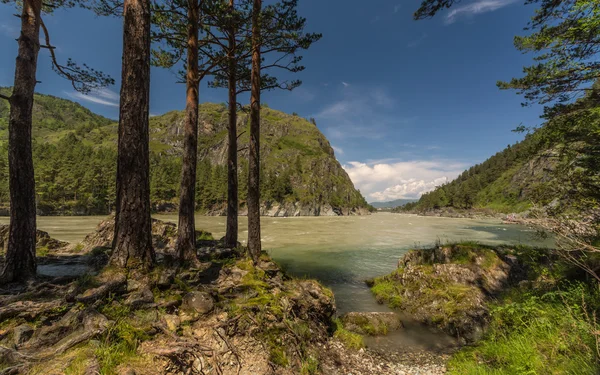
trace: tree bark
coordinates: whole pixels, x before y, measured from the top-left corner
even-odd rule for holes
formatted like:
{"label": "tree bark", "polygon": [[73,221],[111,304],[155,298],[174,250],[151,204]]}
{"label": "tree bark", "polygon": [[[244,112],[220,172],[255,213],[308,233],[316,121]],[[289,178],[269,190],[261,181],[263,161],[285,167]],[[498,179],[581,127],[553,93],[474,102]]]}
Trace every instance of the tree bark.
{"label": "tree bark", "polygon": [[122,79],[120,97],[120,110],[118,136],[118,154],[116,187],[117,191],[114,245],[110,263],[121,268],[131,268],[149,269],[154,262],[154,251],[152,246],[149,171],[149,94],[150,72],[150,0],[124,0],[124,24],[122,70]]}
{"label": "tree bark", "polygon": [[199,87],[199,46],[198,42],[199,22],[199,5],[198,0],[188,0],[188,23],[187,30],[188,34],[186,87],[187,93],[184,132],[184,147],[180,194],[179,217],[177,247],[177,251],[181,261],[193,261],[197,260],[196,249],[195,226],[195,194],[197,159]]}
{"label": "tree bark", "polygon": [[260,13],[262,8],[262,4],[261,0],[254,0],[253,5],[252,28],[252,50],[251,91],[251,107],[250,111],[251,122],[250,126],[249,159],[248,196],[248,248],[251,256],[256,263],[261,253],[260,205],[260,88],[261,61],[260,50]]}
{"label": "tree bark", "polygon": [[[237,156],[237,80],[236,73],[237,65],[235,53],[236,53],[236,42],[235,38],[236,28],[233,22],[228,31],[229,45],[228,67],[229,113],[228,138],[228,188],[227,211],[227,220],[225,242],[225,246],[232,248],[237,247],[238,237],[238,187]],[[234,11],[234,1],[230,0],[230,9],[233,14]]]}
{"label": "tree bark", "polygon": [[37,59],[40,46],[39,39],[41,0],[24,0],[21,18],[21,32],[18,42],[19,46],[16,64],[14,86],[10,102],[9,135],[9,148],[8,152],[9,166],[10,218],[9,238],[4,267],[0,276],[0,282],[24,281],[36,275],[36,217],[34,169],[32,157],[32,114],[36,79]]}

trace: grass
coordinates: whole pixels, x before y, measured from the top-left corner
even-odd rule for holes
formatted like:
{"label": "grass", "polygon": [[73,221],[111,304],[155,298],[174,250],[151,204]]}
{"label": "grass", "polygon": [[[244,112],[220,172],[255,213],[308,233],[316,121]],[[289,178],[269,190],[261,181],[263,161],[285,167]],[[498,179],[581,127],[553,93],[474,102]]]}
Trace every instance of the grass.
{"label": "grass", "polygon": [[349,331],[344,328],[342,322],[338,319],[334,319],[333,322],[334,333],[334,337],[338,339],[348,348],[357,350],[365,347],[364,338],[360,335]]}
{"label": "grass", "polygon": [[525,292],[514,290],[492,309],[492,321],[485,338],[474,347],[464,349],[454,356],[449,363],[449,374],[460,375],[564,374],[583,375],[600,373],[595,337],[597,329],[588,310],[600,307],[598,291],[591,291],[583,284],[572,284],[563,291],[557,291],[541,294],[531,291]]}

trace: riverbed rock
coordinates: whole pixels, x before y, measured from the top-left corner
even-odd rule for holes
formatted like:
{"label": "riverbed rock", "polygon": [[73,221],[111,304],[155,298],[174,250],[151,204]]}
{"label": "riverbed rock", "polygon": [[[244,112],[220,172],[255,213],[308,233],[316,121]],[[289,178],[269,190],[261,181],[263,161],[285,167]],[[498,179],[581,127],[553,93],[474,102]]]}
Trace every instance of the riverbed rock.
{"label": "riverbed rock", "polygon": [[512,279],[518,266],[509,256],[501,255],[491,248],[475,244],[441,246],[431,249],[412,250],[400,259],[397,270],[387,276],[374,280],[372,289],[379,303],[387,303],[392,307],[407,312],[419,321],[436,326],[466,342],[476,341],[481,335],[488,322],[489,314],[487,303],[490,297],[500,292]]}
{"label": "riverbed rock", "polygon": [[208,313],[212,311],[214,307],[214,300],[210,294],[206,292],[200,291],[193,291],[184,295],[182,302],[181,309],[185,312],[191,314],[204,314]]}
{"label": "riverbed rock", "polygon": [[[155,251],[170,254],[174,254],[177,232],[177,226],[173,223],[152,219],[152,238]],[[87,235],[82,242],[83,251],[90,251],[96,248],[109,248],[112,246],[114,230],[114,217],[110,217],[99,223],[95,231]],[[196,231],[196,235],[198,239],[209,239],[213,237],[210,233],[202,231]]]}
{"label": "riverbed rock", "polygon": [[[46,231],[37,230],[36,235],[36,249],[43,249],[49,253],[54,253],[64,251],[66,251],[69,246],[68,242],[58,240],[51,237]],[[5,253],[8,245],[9,225],[5,224],[0,224],[0,253]]]}
{"label": "riverbed rock", "polygon": [[403,325],[399,315],[393,312],[350,312],[345,314],[340,318],[345,329],[363,335],[385,335],[389,332],[401,329]]}

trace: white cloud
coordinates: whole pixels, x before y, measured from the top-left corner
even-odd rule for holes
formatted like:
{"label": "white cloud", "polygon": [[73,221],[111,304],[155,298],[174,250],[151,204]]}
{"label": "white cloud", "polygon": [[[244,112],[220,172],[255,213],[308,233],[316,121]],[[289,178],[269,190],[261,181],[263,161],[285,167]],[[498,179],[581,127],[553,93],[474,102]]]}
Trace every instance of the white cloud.
{"label": "white cloud", "polygon": [[392,129],[397,132],[402,126],[412,125],[417,117],[402,117],[396,113],[397,102],[384,88],[371,88],[359,86],[349,85],[340,91],[338,99],[330,103],[313,116],[318,120],[327,136],[331,139],[357,138],[382,139]]}
{"label": "white cloud", "polygon": [[76,99],[87,101],[98,104],[115,107],[119,107],[119,94],[116,93],[108,89],[104,88],[105,89],[100,89],[90,94],[84,94],[77,92],[64,92],[69,96]]}
{"label": "white cloud", "polygon": [[463,16],[471,16],[475,15],[489,12],[494,11],[509,5],[518,1],[519,0],[480,0],[472,3],[461,6],[455,8],[447,14],[445,22],[447,24],[451,24],[455,22],[459,18]]}
{"label": "white cloud", "polygon": [[394,13],[399,13],[397,12],[401,9],[402,5],[400,4],[396,4],[395,6],[394,4],[393,11],[394,9]]}
{"label": "white cloud", "polygon": [[377,161],[369,163],[351,162],[343,166],[357,188],[366,196],[368,201],[386,201],[404,198],[419,198],[422,194],[432,190],[436,187],[457,177],[469,164],[450,160],[413,160],[411,161]]}
{"label": "white cloud", "polygon": [[346,88],[350,86],[350,84],[346,82],[343,81],[341,82],[344,87]]}

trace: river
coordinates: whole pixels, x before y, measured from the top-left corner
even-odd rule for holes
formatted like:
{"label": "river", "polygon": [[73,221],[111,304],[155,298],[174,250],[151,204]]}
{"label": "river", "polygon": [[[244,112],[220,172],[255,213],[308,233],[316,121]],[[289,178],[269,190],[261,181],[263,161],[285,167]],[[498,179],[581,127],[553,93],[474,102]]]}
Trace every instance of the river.
{"label": "river", "polygon": [[[385,213],[379,213],[368,216],[334,217],[262,218],[263,248],[290,273],[296,276],[315,278],[334,290],[338,311],[387,311],[386,307],[377,304],[363,280],[389,273],[395,268],[399,258],[410,248],[430,246],[436,242],[473,241],[488,244],[524,244],[544,246],[553,246],[551,240],[540,241],[534,237],[534,232],[527,228],[515,225],[503,224],[497,219],[481,220],[430,217]],[[77,217],[38,217],[38,228],[47,232],[55,238],[74,243],[80,242],[104,217],[95,216]],[[216,239],[224,235],[226,217],[196,216],[196,227],[212,232]],[[240,239],[243,243],[247,235],[247,219],[240,216]],[[177,215],[154,215],[158,219],[177,222]],[[0,223],[7,223],[9,218],[1,217]]]}

